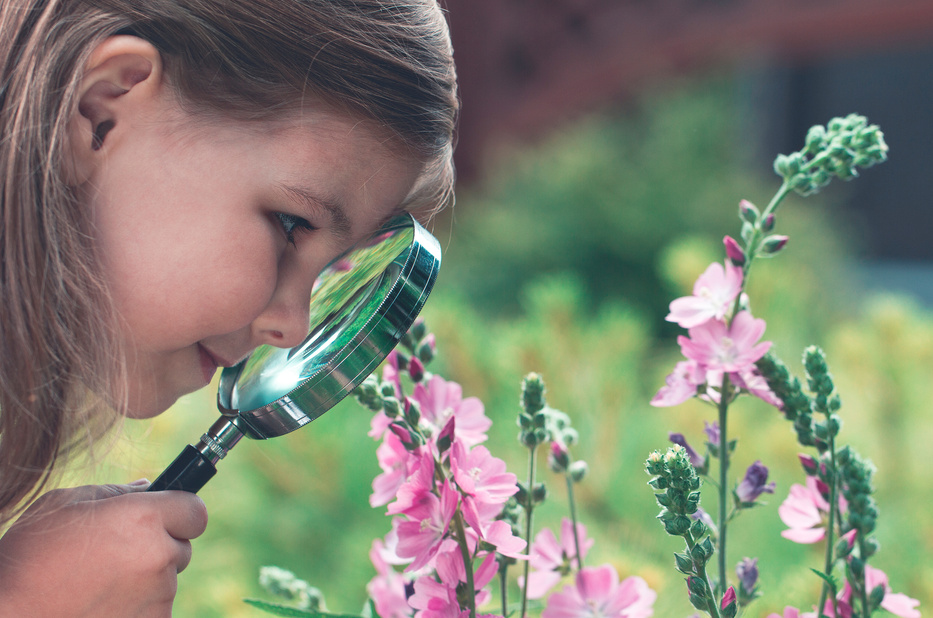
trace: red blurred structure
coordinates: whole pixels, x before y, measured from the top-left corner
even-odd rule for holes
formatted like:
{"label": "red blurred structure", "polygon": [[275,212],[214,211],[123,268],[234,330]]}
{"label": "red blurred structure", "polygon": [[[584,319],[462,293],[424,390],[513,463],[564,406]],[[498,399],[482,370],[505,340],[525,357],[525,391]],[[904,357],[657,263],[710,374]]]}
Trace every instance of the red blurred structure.
{"label": "red blurred structure", "polygon": [[703,68],[716,64],[748,62],[799,62],[833,54],[929,43],[933,34],[933,0],[446,0],[460,75],[463,108],[457,157],[460,178],[467,181],[476,176],[481,155],[498,142],[529,139],[564,120],[617,99],[661,76]]}

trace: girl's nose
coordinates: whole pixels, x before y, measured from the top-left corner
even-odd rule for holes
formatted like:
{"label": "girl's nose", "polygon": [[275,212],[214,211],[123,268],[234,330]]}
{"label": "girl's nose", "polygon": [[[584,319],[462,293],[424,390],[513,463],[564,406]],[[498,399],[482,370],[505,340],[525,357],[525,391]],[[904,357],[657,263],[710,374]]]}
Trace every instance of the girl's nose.
{"label": "girl's nose", "polygon": [[278,279],[275,290],[268,305],[252,323],[253,339],[258,344],[266,344],[284,348],[299,346],[308,335],[310,296],[314,281],[320,269],[302,268],[295,264],[288,265],[284,264],[279,267]]}

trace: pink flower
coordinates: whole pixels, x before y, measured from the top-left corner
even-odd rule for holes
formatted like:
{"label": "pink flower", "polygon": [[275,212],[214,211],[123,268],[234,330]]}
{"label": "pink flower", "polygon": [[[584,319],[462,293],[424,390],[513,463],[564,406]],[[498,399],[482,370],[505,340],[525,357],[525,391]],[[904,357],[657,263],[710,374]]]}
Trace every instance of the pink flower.
{"label": "pink flower", "polygon": [[567,586],[560,592],[550,595],[546,609],[541,614],[541,618],[646,618],[653,615],[653,604],[657,595],[641,577],[629,577],[619,584],[617,572],[610,564],[597,567],[587,567],[577,573],[575,586]]}
{"label": "pink flower", "polygon": [[435,484],[435,461],[434,456],[431,452],[425,451],[418,456],[410,458],[407,465],[408,476],[395,493],[396,500],[387,506],[387,513],[393,515],[402,513],[406,514],[422,498],[423,494],[433,492]]}
{"label": "pink flower", "polygon": [[375,478],[372,484],[373,490],[369,500],[373,508],[385,505],[392,501],[409,474],[409,466],[410,454],[404,446],[398,436],[393,433],[385,433],[383,443],[378,447],[376,452],[378,463],[383,472]]}
{"label": "pink flower", "polygon": [[709,371],[741,372],[754,370],[754,363],[764,355],[771,346],[771,342],[758,343],[766,328],[765,320],[754,318],[748,311],[741,311],[735,315],[730,326],[719,320],[712,320],[689,330],[689,337],[679,336],[678,342],[685,357],[697,362],[699,366]]}
{"label": "pink flower", "polygon": [[411,608],[407,600],[406,586],[407,580],[405,576],[391,567],[389,560],[396,563],[392,558],[387,559],[387,554],[394,557],[394,552],[386,548],[381,540],[375,539],[370,554],[370,558],[378,574],[367,584],[367,592],[375,605],[378,615],[383,618],[409,618],[411,614]]}
{"label": "pink flower", "polygon": [[491,425],[491,421],[485,414],[482,402],[476,397],[462,398],[462,387],[454,382],[449,382],[435,374],[426,384],[422,382],[415,386],[412,396],[421,406],[422,417],[421,422],[422,429],[430,436],[437,436],[452,416],[456,417],[455,439],[460,439],[469,447],[487,440],[486,432]]}
{"label": "pink flower", "polygon": [[[563,518],[561,523],[560,544],[551,529],[545,528],[537,534],[530,550],[529,563],[533,570],[529,573],[527,585],[527,596],[531,599],[543,598],[573,566],[578,567],[572,522],[569,518]],[[581,552],[583,559],[595,541],[586,537],[586,527],[578,523],[576,527],[581,546]],[[519,577],[519,586],[524,584]]]}
{"label": "pink flower", "polygon": [[412,608],[418,610],[415,614],[415,618],[460,618],[462,611],[456,596],[456,590],[441,582],[436,581],[433,576],[427,575],[416,580],[413,588],[414,592],[408,601]]}
{"label": "pink flower", "polygon": [[[865,580],[866,588],[869,592],[878,586],[883,586],[885,594],[881,602],[881,607],[894,615],[904,618],[921,618],[921,613],[917,608],[920,602],[901,593],[892,593],[885,572],[865,564]],[[846,581],[843,591],[839,594],[840,605],[850,606],[853,593],[850,583]]]}
{"label": "pink flower", "polygon": [[406,570],[416,570],[428,564],[435,556],[447,534],[449,525],[457,510],[460,495],[450,484],[448,480],[438,487],[439,497],[428,491],[424,491],[414,499],[412,506],[404,512],[412,519],[398,524],[398,545],[397,552],[400,557],[414,559]]}
{"label": "pink flower", "polygon": [[485,504],[502,505],[518,490],[517,479],[514,474],[507,472],[505,462],[491,455],[490,451],[484,446],[476,446],[469,451],[459,439],[453,443],[450,465],[455,481],[462,492]]}
{"label": "pink flower", "polygon": [[680,404],[695,396],[697,392],[697,387],[704,383],[706,378],[705,372],[701,370],[696,361],[689,360],[678,362],[673,371],[666,379],[666,385],[660,389],[649,404],[658,407],[667,407]]}
{"label": "pink flower", "polygon": [[[414,594],[407,600],[411,607],[419,611],[415,614],[416,618],[460,618],[465,610],[460,607],[457,592],[466,582],[466,573],[459,546],[449,539],[436,557],[436,579],[433,574],[424,575],[414,582]],[[490,552],[484,555],[474,573],[475,605],[480,606],[489,601],[491,594],[485,587],[495,575],[498,567],[495,558],[495,554]]]}
{"label": "pink flower", "polygon": [[720,263],[712,263],[697,280],[693,288],[693,295],[676,299],[670,303],[670,312],[665,319],[688,329],[702,324],[710,319],[723,320],[730,310],[742,287],[743,270],[727,261],[724,268]]}
{"label": "pink flower", "polygon": [[[825,492],[825,485],[815,477],[807,477],[805,486],[797,484],[792,485],[788,496],[777,509],[781,520],[788,526],[788,530],[781,531],[781,535],[794,542],[805,544],[815,543],[823,539],[826,533],[824,517],[829,511],[829,504],[823,496]],[[844,511],[846,507],[845,501],[840,495],[839,500],[839,507]]]}

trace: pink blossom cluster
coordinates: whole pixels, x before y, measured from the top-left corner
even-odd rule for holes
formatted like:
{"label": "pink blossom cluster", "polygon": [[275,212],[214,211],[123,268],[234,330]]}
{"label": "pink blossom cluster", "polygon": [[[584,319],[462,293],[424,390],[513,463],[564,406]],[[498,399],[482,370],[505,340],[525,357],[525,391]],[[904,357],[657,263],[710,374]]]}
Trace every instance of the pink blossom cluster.
{"label": "pink blossom cluster", "polygon": [[[383,370],[383,381],[402,403],[403,410],[393,419],[382,410],[373,417],[370,435],[381,442],[376,452],[381,472],[374,480],[370,503],[375,507],[384,506],[393,518],[391,532],[374,542],[369,556],[377,572],[366,588],[381,618],[466,618],[471,614],[464,604],[464,595],[471,594],[476,608],[491,600],[487,586],[499,570],[496,554],[516,560],[530,560],[529,598],[543,598],[570,570],[570,562],[576,558],[570,520],[563,522],[560,544],[550,530],[540,532],[528,555],[524,553],[526,541],[514,535],[511,524],[499,518],[507,501],[518,491],[516,476],[482,444],[491,425],[482,403],[476,397],[463,398],[461,386],[426,372],[420,363],[414,367],[417,379],[410,397],[404,397],[397,355],[393,351]],[[615,569],[608,565],[582,570],[577,562],[575,584],[549,596],[544,618],[585,618],[597,607],[606,618],[648,618],[656,595],[641,578],[632,577],[620,582]],[[577,527],[584,553],[592,545],[582,524]],[[474,589],[466,593],[470,578]],[[419,413],[410,414],[413,405]]]}
{"label": "pink blossom cluster", "polygon": [[[797,543],[810,544],[825,539],[829,507],[829,487],[815,476],[807,476],[806,485],[793,484],[788,496],[778,509],[779,516],[788,528],[780,533],[786,538]],[[865,584],[868,592],[879,586],[883,586],[885,593],[881,603],[882,608],[902,618],[920,618],[919,601],[903,594],[891,592],[885,572],[865,564]],[[831,618],[853,618],[851,602],[853,591],[848,579],[833,605],[832,600],[828,600],[822,613]],[[783,616],[771,613],[768,618],[816,618],[816,612],[802,613],[792,607],[786,607]],[[856,533],[854,529],[842,536],[851,547]],[[847,507],[845,499],[839,495],[839,511],[845,514]]]}
{"label": "pink blossom cluster", "polygon": [[[865,582],[868,592],[880,586],[885,590],[879,607],[895,615],[904,618],[921,618],[921,613],[918,608],[919,601],[900,593],[893,593],[885,573],[866,564],[865,569]],[[834,604],[832,600],[827,600],[821,615],[831,618],[855,618],[851,603],[854,591],[847,580],[843,589],[838,595]],[[772,613],[767,618],[817,618],[817,611],[802,612],[796,608],[789,606],[784,608],[783,614]]]}
{"label": "pink blossom cluster", "polygon": [[725,264],[713,263],[700,276],[695,283],[692,295],[676,299],[670,303],[670,312],[666,319],[688,329],[688,335],[677,338],[685,359],[677,364],[651,402],[653,406],[664,407],[677,405],[696,396],[718,403],[724,378],[728,377],[731,384],[752,394],[777,407],[781,407],[781,402],[770,390],[754,364],[770,349],[771,343],[760,341],[766,326],[764,320],[754,318],[748,310],[734,311],[743,286],[743,268],[726,259]]}

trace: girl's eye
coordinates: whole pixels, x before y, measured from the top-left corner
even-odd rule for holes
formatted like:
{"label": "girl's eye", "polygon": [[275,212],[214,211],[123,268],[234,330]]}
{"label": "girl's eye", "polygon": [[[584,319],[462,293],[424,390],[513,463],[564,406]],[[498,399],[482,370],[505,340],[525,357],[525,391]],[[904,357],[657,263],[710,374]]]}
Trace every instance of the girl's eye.
{"label": "girl's eye", "polygon": [[316,228],[305,219],[286,213],[276,212],[275,214],[281,226],[287,240],[289,244],[296,245],[295,236],[296,232],[308,231],[312,231]]}

